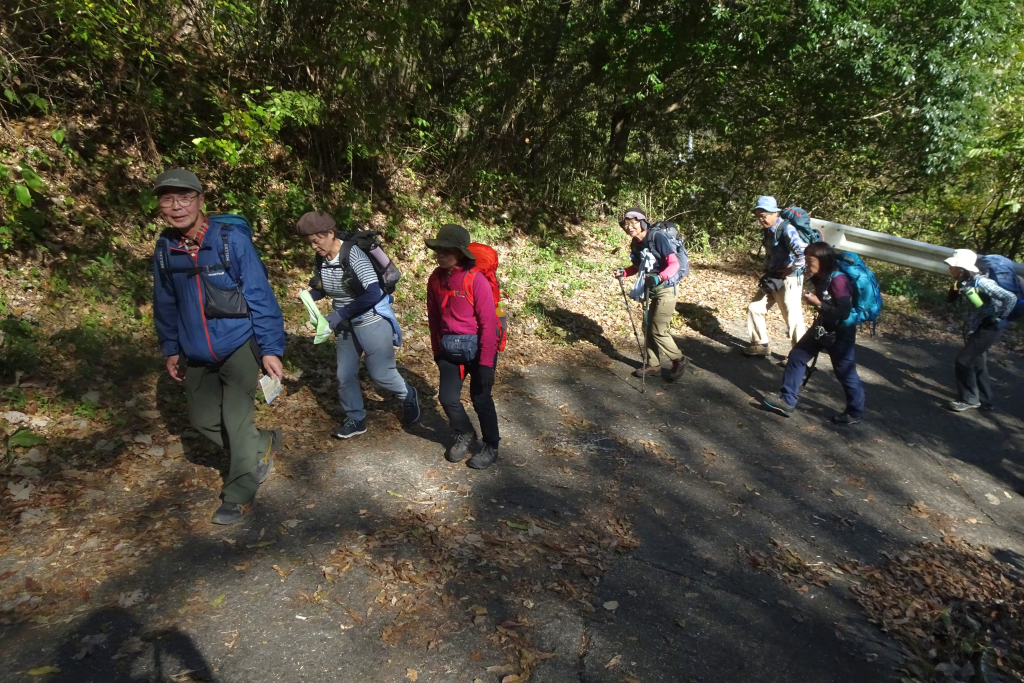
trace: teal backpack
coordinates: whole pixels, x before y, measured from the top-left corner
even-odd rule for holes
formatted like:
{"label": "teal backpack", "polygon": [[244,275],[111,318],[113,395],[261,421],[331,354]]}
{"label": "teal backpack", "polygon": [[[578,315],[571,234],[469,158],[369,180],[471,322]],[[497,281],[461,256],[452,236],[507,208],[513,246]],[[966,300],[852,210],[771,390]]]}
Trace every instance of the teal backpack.
{"label": "teal backpack", "polygon": [[882,307],[882,302],[880,289],[874,274],[857,254],[849,252],[836,251],[837,270],[849,278],[853,284],[853,307],[850,314],[842,325],[858,325],[868,322],[872,323],[872,334],[874,334],[874,327]]}

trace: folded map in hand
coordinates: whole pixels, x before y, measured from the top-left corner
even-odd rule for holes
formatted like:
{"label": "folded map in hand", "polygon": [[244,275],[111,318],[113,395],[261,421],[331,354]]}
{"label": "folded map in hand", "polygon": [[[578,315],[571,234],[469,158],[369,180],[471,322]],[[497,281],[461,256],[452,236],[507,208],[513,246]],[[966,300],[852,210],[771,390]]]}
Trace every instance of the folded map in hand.
{"label": "folded map in hand", "polygon": [[305,306],[310,317],[310,323],[315,327],[316,331],[314,339],[314,344],[318,344],[323,342],[330,338],[331,332],[330,327],[327,321],[320,312],[312,298],[307,290],[303,290],[299,296],[300,299]]}

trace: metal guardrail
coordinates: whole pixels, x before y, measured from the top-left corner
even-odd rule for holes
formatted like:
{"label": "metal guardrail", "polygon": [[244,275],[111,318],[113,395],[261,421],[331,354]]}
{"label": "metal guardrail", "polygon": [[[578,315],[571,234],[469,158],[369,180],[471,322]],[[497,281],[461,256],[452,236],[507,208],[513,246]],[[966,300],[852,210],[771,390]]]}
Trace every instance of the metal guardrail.
{"label": "metal guardrail", "polygon": [[[836,249],[853,252],[863,257],[867,257],[940,274],[948,274],[948,265],[943,261],[953,253],[953,249],[827,221],[811,218],[811,226],[822,231],[824,240]],[[1017,274],[1024,275],[1024,264],[1016,263]]]}

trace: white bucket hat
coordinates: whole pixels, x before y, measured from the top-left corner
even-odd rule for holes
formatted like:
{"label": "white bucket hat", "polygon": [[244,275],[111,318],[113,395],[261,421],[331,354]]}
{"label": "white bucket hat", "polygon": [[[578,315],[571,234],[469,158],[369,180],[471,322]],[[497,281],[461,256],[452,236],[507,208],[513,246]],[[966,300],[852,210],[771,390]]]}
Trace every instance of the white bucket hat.
{"label": "white bucket hat", "polygon": [[949,266],[966,270],[975,273],[980,272],[976,265],[977,256],[975,252],[967,249],[956,249],[951,257],[944,260]]}

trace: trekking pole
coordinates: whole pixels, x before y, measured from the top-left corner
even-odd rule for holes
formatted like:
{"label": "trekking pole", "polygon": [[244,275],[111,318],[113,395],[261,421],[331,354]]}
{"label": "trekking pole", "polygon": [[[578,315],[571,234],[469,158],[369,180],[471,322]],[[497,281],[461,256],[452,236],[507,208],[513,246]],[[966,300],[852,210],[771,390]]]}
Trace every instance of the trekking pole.
{"label": "trekking pole", "polygon": [[806,387],[807,384],[811,376],[816,370],[816,366],[820,353],[815,354],[814,358],[811,364],[808,368],[802,383],[801,388]]}
{"label": "trekking pole", "polygon": [[628,316],[630,319],[634,332],[635,337],[638,347],[638,352],[642,352],[638,333],[635,324],[635,320],[632,318],[631,309],[628,302],[628,298],[624,289],[622,278],[622,276],[617,276],[622,294],[627,310]]}
{"label": "trekking pole", "polygon": [[647,331],[649,304],[648,292],[645,278],[644,292],[642,301],[643,303],[643,326],[645,331],[641,363],[642,376],[641,374],[642,384],[641,393],[645,393],[646,363],[646,353]]}

